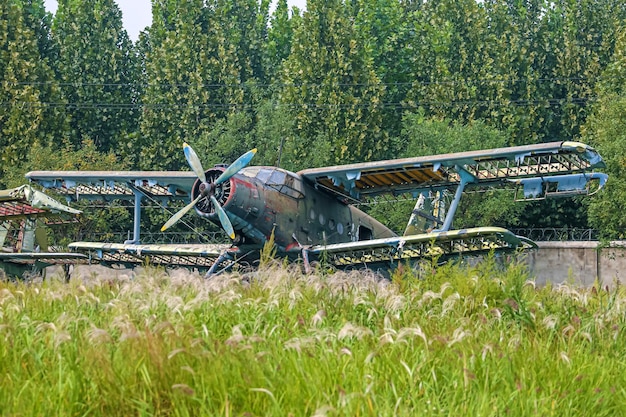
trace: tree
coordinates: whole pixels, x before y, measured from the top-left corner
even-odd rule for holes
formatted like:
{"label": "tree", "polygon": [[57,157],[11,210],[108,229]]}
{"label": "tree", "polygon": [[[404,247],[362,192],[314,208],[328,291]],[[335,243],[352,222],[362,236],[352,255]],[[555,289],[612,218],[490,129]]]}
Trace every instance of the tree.
{"label": "tree", "polygon": [[542,20],[548,27],[545,44],[547,53],[545,59],[547,71],[545,77],[553,81],[550,96],[552,108],[548,120],[548,137],[552,140],[557,139],[570,140],[578,135],[590,109],[589,103],[594,97],[595,85],[603,71],[609,63],[614,49],[616,36],[619,32],[619,24],[623,25],[626,13],[623,1],[615,0],[562,0],[550,3],[552,7],[546,9],[546,15]]}
{"label": "tree", "polygon": [[[165,0],[153,3],[153,23],[149,31],[149,49],[145,54],[147,85],[143,99],[144,109],[141,120],[141,131],[132,146],[138,150],[136,163],[140,168],[155,169],[177,169],[186,165],[181,151],[182,143],[187,140],[196,149],[226,149],[215,141],[221,137],[210,133],[218,122],[237,117],[237,113],[244,111],[250,114],[242,116],[246,120],[254,120],[251,103],[256,99],[252,88],[264,74],[259,43],[265,40],[264,28],[267,23],[267,1],[259,6],[253,0],[239,0],[235,2],[192,0],[181,2],[174,0]],[[230,162],[232,155],[217,154],[215,158]]]}
{"label": "tree", "polygon": [[389,138],[382,128],[382,105],[383,89],[373,67],[370,48],[360,41],[351,13],[351,7],[339,0],[314,0],[309,2],[300,24],[295,30],[291,53],[284,66],[284,88],[281,94],[281,104],[292,109],[296,131],[295,142],[287,143],[285,163],[289,166],[311,166],[377,159],[383,159],[390,154]]}
{"label": "tree", "polygon": [[[6,186],[5,176],[12,171],[21,172],[20,165],[27,155],[31,146],[38,144],[49,146],[55,138],[59,138],[64,121],[63,114],[53,107],[61,102],[58,87],[54,82],[54,77],[46,58],[41,56],[37,36],[32,27],[36,17],[30,15],[29,20],[24,18],[27,14],[21,1],[11,0],[0,3],[0,162],[0,186]],[[41,36],[47,36],[42,31]]]}
{"label": "tree", "polygon": [[125,143],[127,136],[136,131],[138,126],[138,116],[136,83],[138,75],[137,63],[132,44],[122,26],[121,11],[113,0],[60,0],[53,24],[52,36],[58,50],[58,55],[55,66],[65,96],[68,102],[68,111],[71,116],[69,137],[74,145],[79,147],[84,139],[92,139],[100,151],[118,150],[119,146]]}
{"label": "tree", "polygon": [[[415,70],[422,67],[414,61],[425,46],[416,40],[415,21],[419,19],[419,13],[409,10],[396,0],[360,0],[355,2],[357,6],[354,19],[354,25],[358,42],[371,53],[371,65],[384,89],[381,99],[384,105],[381,110],[383,119],[382,128],[392,138],[400,133],[403,110],[402,104],[415,79]],[[388,153],[394,154],[395,150]]]}
{"label": "tree", "polygon": [[602,81],[598,87],[598,100],[594,105],[592,113],[584,127],[582,137],[587,142],[595,146],[605,161],[606,165],[605,172],[609,175],[609,179],[604,190],[589,200],[589,220],[592,225],[600,230],[603,237],[626,239],[626,217],[615,214],[622,212],[626,202],[626,97],[626,33],[623,29],[619,33],[612,61],[603,74]]}
{"label": "tree", "polygon": [[485,50],[493,64],[490,72],[484,81],[488,92],[485,97],[487,105],[481,115],[489,124],[509,133],[510,137],[509,145],[519,145],[542,142],[548,134],[545,127],[548,116],[552,82],[547,79],[545,51],[551,47],[546,41],[546,26],[543,21],[547,6],[545,0],[508,1],[488,0],[483,4],[489,19],[489,30],[485,38],[486,46]]}
{"label": "tree", "polygon": [[[278,0],[275,10],[271,18],[271,24],[267,32],[267,42],[264,43],[264,55],[263,55],[265,71],[265,80],[268,82],[280,81],[280,76],[283,64],[290,54],[293,35],[294,21],[289,15],[289,10],[287,0]],[[294,13],[296,21],[299,17],[295,9]]]}

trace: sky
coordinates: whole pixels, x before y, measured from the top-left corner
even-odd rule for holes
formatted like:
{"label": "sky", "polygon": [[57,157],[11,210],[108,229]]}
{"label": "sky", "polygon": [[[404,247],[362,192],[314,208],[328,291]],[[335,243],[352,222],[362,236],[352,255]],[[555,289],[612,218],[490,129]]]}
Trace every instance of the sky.
{"label": "sky", "polygon": [[[122,12],[123,22],[125,28],[131,40],[136,41],[140,31],[151,24],[151,0],[115,0]],[[46,10],[55,13],[57,8],[57,0],[44,0]],[[296,6],[301,9],[305,9],[306,0],[288,0],[289,6]]]}

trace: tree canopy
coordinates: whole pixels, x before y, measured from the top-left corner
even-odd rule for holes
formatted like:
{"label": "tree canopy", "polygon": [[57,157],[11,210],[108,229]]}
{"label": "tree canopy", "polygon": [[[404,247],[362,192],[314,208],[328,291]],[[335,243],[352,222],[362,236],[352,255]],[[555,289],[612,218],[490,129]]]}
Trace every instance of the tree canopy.
{"label": "tree canopy", "polygon": [[[286,0],[280,0],[272,11],[268,0],[153,0],[152,23],[133,44],[122,26],[121,12],[114,0],[60,0],[55,16],[46,12],[42,0],[6,0],[0,4],[0,186],[14,185],[44,148],[69,157],[89,142],[90,150],[132,169],[187,169],[180,145],[186,140],[202,155],[203,163],[228,163],[253,146],[260,149],[256,163],[276,164],[293,169],[439,152],[564,140],[582,140],[598,147],[608,162],[611,181],[599,199],[574,203],[576,213],[589,213],[588,224],[603,229],[607,236],[622,236],[626,227],[610,213],[626,203],[623,174],[624,65],[626,6],[621,0],[461,0],[413,1],[399,0],[308,0],[306,10],[290,9]],[[532,208],[525,217],[495,204],[468,216],[483,216],[498,223],[496,213],[510,213],[502,225],[527,224],[550,208]],[[555,226],[580,224],[582,220],[564,214],[555,220]]]}

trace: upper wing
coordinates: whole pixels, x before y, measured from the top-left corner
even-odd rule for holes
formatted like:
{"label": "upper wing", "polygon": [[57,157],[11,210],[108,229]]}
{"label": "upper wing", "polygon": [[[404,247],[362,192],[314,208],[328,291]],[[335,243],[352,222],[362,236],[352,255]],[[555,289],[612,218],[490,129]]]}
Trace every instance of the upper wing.
{"label": "upper wing", "polygon": [[80,198],[91,199],[133,199],[137,193],[143,196],[158,200],[183,199],[188,199],[194,182],[197,178],[193,172],[183,171],[33,171],[26,174],[26,178],[69,198],[76,200]]}
{"label": "upper wing", "polygon": [[344,165],[302,170],[299,174],[317,187],[337,196],[355,202],[383,194],[416,193],[424,189],[449,187],[459,184],[462,179],[470,183],[478,183],[482,185],[490,185],[527,178],[581,173],[604,167],[604,162],[598,153],[590,146],[576,142],[554,142],[541,144],[410,158]]}
{"label": "upper wing", "polygon": [[444,260],[457,256],[472,256],[484,254],[492,251],[501,252],[537,248],[536,244],[531,240],[515,235],[507,229],[495,227],[480,227],[446,232],[435,232],[406,236],[327,245],[314,246],[308,250],[309,254],[318,258],[322,257],[338,268],[354,267],[360,265],[367,266],[377,264],[392,264],[403,261],[433,258]]}

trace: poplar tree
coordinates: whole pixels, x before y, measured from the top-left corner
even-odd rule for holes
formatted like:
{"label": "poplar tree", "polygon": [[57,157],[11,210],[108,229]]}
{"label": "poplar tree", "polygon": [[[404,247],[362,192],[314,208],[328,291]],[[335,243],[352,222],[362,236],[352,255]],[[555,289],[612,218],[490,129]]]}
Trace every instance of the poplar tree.
{"label": "poplar tree", "polygon": [[252,0],[239,0],[232,2],[217,0],[209,3],[201,0],[161,0],[153,2],[153,22],[149,32],[150,46],[145,53],[147,85],[143,99],[144,110],[142,114],[140,133],[133,146],[139,150],[137,163],[139,167],[150,169],[177,169],[186,165],[181,149],[183,141],[189,142],[199,154],[204,154],[203,161],[207,164],[218,162],[231,162],[253,144],[246,141],[237,141],[227,154],[218,155],[214,152],[219,146],[220,137],[211,133],[218,121],[233,126],[226,119],[242,117],[249,121],[250,115],[237,116],[237,113],[250,110],[245,106],[253,100],[248,84],[254,85],[264,73],[259,42],[264,41],[264,29],[267,23],[267,2],[259,6]]}
{"label": "poplar tree", "polygon": [[371,48],[360,41],[350,6],[339,0],[313,0],[308,3],[300,24],[295,30],[291,53],[284,67],[284,77],[285,87],[281,97],[283,105],[291,107],[297,136],[288,144],[290,161],[285,161],[290,166],[309,166],[344,163],[385,158],[389,149],[389,139],[382,126],[383,89],[373,67]]}
{"label": "poplar tree", "polygon": [[604,190],[589,200],[589,220],[592,225],[600,230],[604,238],[619,239],[626,239],[626,218],[615,213],[621,213],[626,203],[626,30],[620,30],[612,61],[603,74],[602,81],[598,86],[598,101],[594,104],[592,113],[584,127],[582,136],[585,141],[596,147],[607,165],[605,172],[609,174],[609,179]]}
{"label": "poplar tree", "polygon": [[575,138],[580,132],[580,128],[584,123],[595,95],[595,86],[611,59],[615,45],[615,39],[626,18],[626,9],[622,0],[560,0],[551,3],[551,7],[546,10],[545,22],[549,25],[547,33],[550,55],[548,60],[548,67],[551,72],[545,75],[553,82],[553,87],[549,93],[549,97],[552,101],[550,116],[549,134],[552,138],[567,139]]}
{"label": "poplar tree", "polygon": [[[58,129],[62,127],[64,117],[54,107],[59,104],[60,97],[54,83],[53,73],[48,65],[48,60],[40,55],[37,33],[32,29],[36,19],[35,15],[29,20],[24,18],[28,15],[22,1],[10,0],[0,3],[0,179],[0,185],[6,186],[5,177],[8,172],[19,170],[22,162],[27,156],[30,148],[35,144],[49,146],[59,135]],[[37,11],[42,11],[42,3],[30,5],[34,8],[40,6]],[[46,36],[44,31],[41,36]]]}
{"label": "poplar tree", "polygon": [[122,26],[121,12],[114,0],[60,0],[53,24],[52,36],[58,51],[58,57],[54,63],[63,92],[68,103],[67,110],[71,117],[69,137],[73,144],[79,148],[83,140],[92,139],[97,149],[104,152],[112,150],[122,152],[118,147],[127,145],[127,137],[137,129],[138,113],[136,91],[137,72],[136,59],[131,42]]}

